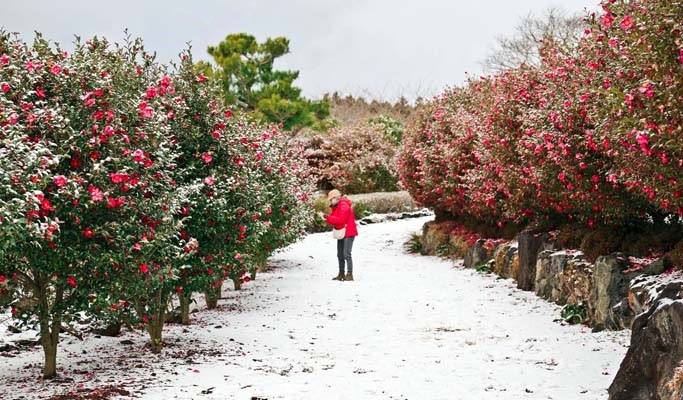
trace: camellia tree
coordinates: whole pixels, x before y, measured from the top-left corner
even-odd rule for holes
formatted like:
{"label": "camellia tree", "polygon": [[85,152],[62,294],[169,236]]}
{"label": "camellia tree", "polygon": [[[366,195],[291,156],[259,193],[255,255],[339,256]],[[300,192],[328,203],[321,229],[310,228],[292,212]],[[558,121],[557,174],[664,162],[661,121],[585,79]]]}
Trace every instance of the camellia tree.
{"label": "camellia tree", "polygon": [[[54,48],[39,35],[31,47],[2,33],[0,42],[0,131],[2,215],[0,230],[3,250],[0,274],[13,295],[9,297],[13,314],[25,323],[38,323],[45,356],[44,377],[56,375],[56,352],[62,324],[71,322],[75,313],[89,308],[91,302],[104,301],[110,296],[112,286],[146,287],[147,283],[173,280],[175,273],[170,267],[178,249],[175,245],[178,220],[173,216],[186,192],[176,187],[169,173],[174,169],[177,152],[169,134],[168,115],[162,112],[161,98],[150,98],[145,91],[155,84],[170,94],[172,87],[168,78],[137,41],[114,47],[97,38],[85,43],[77,42],[73,55]],[[153,342],[161,339],[151,331]],[[159,317],[151,317],[151,326]]]}
{"label": "camellia tree", "polygon": [[228,278],[233,281],[236,289],[254,276],[256,265],[262,264],[274,250],[299,238],[307,220],[304,216],[306,190],[296,171],[296,166],[287,159],[284,138],[276,128],[267,128],[234,116],[231,110],[223,106],[216,83],[197,73],[189,53],[184,53],[178,66],[176,86],[178,96],[173,104],[174,116],[171,126],[174,138],[182,153],[178,161],[178,175],[187,185],[201,187],[180,210],[187,220],[180,236],[187,257],[182,259],[180,278],[176,290],[180,298],[183,323],[189,323],[189,303],[194,292],[207,292],[207,306],[215,308],[223,280]]}

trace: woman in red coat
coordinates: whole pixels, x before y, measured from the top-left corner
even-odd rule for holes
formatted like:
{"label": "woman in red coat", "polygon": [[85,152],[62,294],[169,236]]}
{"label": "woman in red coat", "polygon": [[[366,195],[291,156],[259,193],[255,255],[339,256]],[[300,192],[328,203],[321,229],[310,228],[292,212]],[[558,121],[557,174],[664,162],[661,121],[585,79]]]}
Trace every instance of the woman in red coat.
{"label": "woman in red coat", "polygon": [[[351,201],[335,189],[329,192],[327,197],[330,203],[331,212],[326,218],[326,222],[330,224],[336,229],[346,229],[344,238],[337,241],[337,256],[339,264],[339,274],[332,280],[345,281],[353,281],[353,271],[352,250],[354,239],[358,235],[356,223]],[[346,263],[346,274],[344,273]]]}

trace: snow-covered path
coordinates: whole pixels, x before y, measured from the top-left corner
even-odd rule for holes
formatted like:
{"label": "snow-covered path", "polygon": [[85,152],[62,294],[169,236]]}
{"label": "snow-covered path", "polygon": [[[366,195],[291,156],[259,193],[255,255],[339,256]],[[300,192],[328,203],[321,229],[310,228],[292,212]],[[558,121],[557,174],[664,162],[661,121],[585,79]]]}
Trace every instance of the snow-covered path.
{"label": "snow-covered path", "polygon": [[[126,381],[126,374],[139,378],[153,371],[156,376],[135,393],[143,399],[467,399],[557,399],[607,399],[606,391],[626,350],[627,332],[591,334],[589,328],[561,325],[553,320],[559,316],[559,308],[515,288],[513,282],[454,267],[451,262],[433,258],[405,254],[401,245],[429,219],[422,218],[360,227],[360,235],[354,247],[355,282],[331,281],[336,272],[335,244],[329,234],[314,234],[272,258],[273,272],[262,274],[241,293],[226,291],[222,310],[193,313],[197,325],[192,327],[170,326],[165,338],[182,343],[200,343],[218,350],[210,357],[186,363],[163,357],[158,363],[110,373],[119,382]],[[59,361],[69,367],[85,345],[91,353],[107,346],[122,346],[105,338],[66,345]],[[132,335],[136,348],[140,348],[146,339],[143,335]],[[11,371],[0,371],[0,381]],[[14,358],[12,363],[19,371],[21,366]],[[38,352],[30,355],[39,360]]]}

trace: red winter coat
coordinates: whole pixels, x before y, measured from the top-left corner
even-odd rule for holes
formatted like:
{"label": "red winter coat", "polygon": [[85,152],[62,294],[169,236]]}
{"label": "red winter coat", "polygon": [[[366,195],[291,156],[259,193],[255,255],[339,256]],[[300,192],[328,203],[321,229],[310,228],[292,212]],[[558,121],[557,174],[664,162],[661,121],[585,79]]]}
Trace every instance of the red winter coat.
{"label": "red winter coat", "polygon": [[358,235],[355,217],[350,200],[343,196],[339,201],[336,206],[332,207],[331,214],[326,218],[326,222],[334,226],[335,229],[341,229],[346,227],[346,232],[345,237],[354,237]]}

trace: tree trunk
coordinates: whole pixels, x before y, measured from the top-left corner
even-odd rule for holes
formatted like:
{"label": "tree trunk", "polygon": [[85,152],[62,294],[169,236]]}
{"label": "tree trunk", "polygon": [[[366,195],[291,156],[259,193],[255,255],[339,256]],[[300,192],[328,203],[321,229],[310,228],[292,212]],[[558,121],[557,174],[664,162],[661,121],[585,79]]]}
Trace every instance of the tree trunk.
{"label": "tree trunk", "polygon": [[218,301],[221,295],[222,281],[218,281],[216,285],[218,287],[211,287],[205,291],[205,298],[207,306],[207,309],[216,309]]}
{"label": "tree trunk", "polygon": [[241,278],[233,278],[232,280],[234,284],[234,290],[241,290]]}
{"label": "tree trunk", "polygon": [[258,272],[267,272],[269,268],[268,267],[267,261],[263,261],[265,262],[259,263],[258,268],[257,267]]}
{"label": "tree trunk", "polygon": [[150,343],[152,352],[157,354],[161,352],[163,345],[162,333],[164,324],[167,305],[167,299],[162,290],[158,290],[154,303],[152,306],[154,312],[148,324],[148,332],[150,336]]}
{"label": "tree trunk", "polygon": [[256,280],[257,270],[257,268],[253,268],[250,272],[250,279],[252,280]]}
{"label": "tree trunk", "polygon": [[[63,299],[63,289],[59,288],[55,288],[55,295],[54,304],[50,305],[47,279],[42,276],[42,274],[36,272],[36,293],[39,303],[39,317],[41,344],[44,351],[44,361],[43,378],[54,378],[57,374],[56,368],[57,364],[56,358],[60,332],[61,328],[61,316],[58,310],[59,306]],[[54,311],[57,315],[52,315]]]}
{"label": "tree trunk", "polygon": [[181,323],[184,325],[190,325],[190,314],[189,312],[192,295],[191,293],[187,294],[184,292],[180,293],[179,294],[180,305],[181,311]]}

